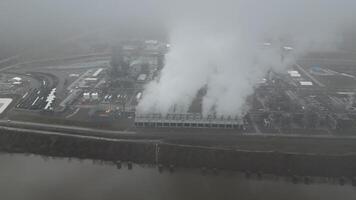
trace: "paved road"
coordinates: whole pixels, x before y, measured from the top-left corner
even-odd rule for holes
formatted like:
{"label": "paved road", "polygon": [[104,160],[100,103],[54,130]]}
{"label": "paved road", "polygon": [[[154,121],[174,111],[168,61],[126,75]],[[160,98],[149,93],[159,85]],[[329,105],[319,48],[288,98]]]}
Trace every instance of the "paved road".
{"label": "paved road", "polygon": [[241,137],[239,136],[249,137],[247,136],[256,137],[254,136],[265,138],[271,137],[286,138],[300,138],[323,139],[345,139],[356,140],[356,136],[344,136],[322,135],[310,135],[292,134],[268,133],[238,133],[233,130],[207,129],[146,129],[142,129],[130,131],[124,131],[108,130],[92,128],[76,126],[61,125],[53,124],[49,124],[29,122],[19,121],[0,120],[0,126],[40,130],[53,130],[63,132],[69,132],[77,134],[82,134],[82,133],[95,135],[100,134],[113,134],[118,136],[122,135],[141,136],[148,136],[146,137],[156,136],[166,138],[178,138],[180,137],[185,138],[190,136],[193,138],[200,136],[205,137],[203,136],[227,137],[225,136],[234,137]]}
{"label": "paved road", "polygon": [[[36,130],[35,132],[36,134],[53,135],[64,136],[69,137],[80,138],[93,139],[97,140],[114,141],[136,142],[138,143],[142,142],[145,143],[150,142],[159,143],[160,141],[161,140],[147,139],[122,139],[105,137],[95,136],[84,135],[72,134],[65,133],[54,131],[48,131],[40,130]],[[31,134],[35,133],[34,132],[33,130],[25,128],[18,128],[12,127],[0,126],[0,130],[3,131],[8,131],[6,130],[20,132]]]}
{"label": "paved road", "polygon": [[[10,70],[9,69],[18,67],[22,65],[36,64],[46,62],[50,63],[51,62],[56,62],[63,61],[74,60],[78,59],[78,60],[90,58],[95,57],[106,57],[111,55],[107,53],[96,53],[94,54],[90,54],[78,55],[67,57],[60,58],[44,59],[39,59],[27,61],[10,65],[0,69],[0,73],[2,71]],[[11,59],[19,57],[19,55],[17,55],[15,56],[1,60],[0,59],[0,63],[2,63],[8,61],[7,59]]]}
{"label": "paved road", "polygon": [[53,124],[36,123],[32,122],[15,121],[1,120],[0,121],[0,126],[17,127],[24,128],[41,129],[56,130],[65,132],[72,131],[81,131],[97,133],[98,132],[102,133],[119,134],[133,134],[136,132],[124,131],[116,131],[97,129],[84,127],[72,126],[61,125]]}
{"label": "paved road", "polygon": [[19,55],[15,55],[15,56],[8,57],[4,59],[0,60],[0,65],[7,62],[13,60],[11,59],[15,59],[19,57]]}
{"label": "paved road", "polygon": [[296,67],[301,71],[307,76],[315,83],[319,86],[321,87],[325,87],[326,86],[315,78],[308,72],[298,64],[296,64]]}

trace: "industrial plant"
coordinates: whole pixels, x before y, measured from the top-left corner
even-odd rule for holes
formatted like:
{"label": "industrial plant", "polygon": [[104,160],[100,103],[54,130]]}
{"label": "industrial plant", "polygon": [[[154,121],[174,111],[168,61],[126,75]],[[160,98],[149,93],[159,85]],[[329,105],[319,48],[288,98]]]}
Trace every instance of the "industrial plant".
{"label": "industrial plant", "polygon": [[[285,67],[285,71],[278,71],[270,70],[254,87],[254,92],[246,98],[246,105],[249,109],[241,115],[222,115],[215,112],[203,115],[202,108],[202,98],[206,93],[206,88],[202,88],[186,113],[182,112],[172,107],[168,113],[161,113],[157,112],[145,113],[137,111],[137,106],[145,95],[147,84],[160,78],[160,72],[164,69],[165,57],[170,50],[170,44],[157,40],[124,40],[107,49],[107,54],[63,60],[58,65],[56,60],[43,63],[24,63],[3,72],[1,78],[1,89],[3,96],[3,102],[1,110],[4,119],[25,121],[59,123],[66,125],[74,123],[81,126],[98,127],[105,129],[139,131],[161,129],[169,129],[180,131],[187,129],[193,130],[218,129],[238,133],[322,135],[347,135],[355,131],[356,109],[355,95],[356,73],[351,63],[345,63],[341,69],[338,64],[333,64],[310,61],[308,57],[302,58],[295,64]],[[293,53],[293,47],[287,46],[289,53],[282,53],[282,60]],[[269,43],[261,45],[265,48],[274,44]]]}
{"label": "industrial plant", "polygon": [[0,0],[0,200],[84,199],[211,200],[260,199],[275,200],[356,199],[356,1],[348,0],[273,0],[269,1],[253,0],[220,1],[216,0],[147,0],[143,1],[123,0],[78,0],[72,1]]}

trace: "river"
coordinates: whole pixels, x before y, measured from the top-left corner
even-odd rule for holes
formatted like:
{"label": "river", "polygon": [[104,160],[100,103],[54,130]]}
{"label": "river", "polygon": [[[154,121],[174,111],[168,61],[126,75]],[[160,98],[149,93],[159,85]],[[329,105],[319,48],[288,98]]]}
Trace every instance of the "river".
{"label": "river", "polygon": [[211,174],[201,175],[200,170],[184,169],[176,169],[172,174],[166,170],[161,173],[155,168],[151,166],[133,165],[133,169],[129,170],[124,164],[120,170],[113,165],[84,160],[61,158],[48,158],[35,155],[13,154],[0,154],[0,200],[7,200],[72,200],[78,200],[82,199],[89,200],[113,199],[144,200],[214,200],[230,200],[242,199],[257,200],[261,199],[266,200],[314,200],[318,199],[329,200],[339,199],[346,200],[356,200],[356,188],[348,184],[343,186],[331,183],[315,183],[308,185],[301,183],[295,184],[282,178],[277,180],[270,178],[259,180],[255,178],[247,179],[240,173],[224,171],[216,175]]}

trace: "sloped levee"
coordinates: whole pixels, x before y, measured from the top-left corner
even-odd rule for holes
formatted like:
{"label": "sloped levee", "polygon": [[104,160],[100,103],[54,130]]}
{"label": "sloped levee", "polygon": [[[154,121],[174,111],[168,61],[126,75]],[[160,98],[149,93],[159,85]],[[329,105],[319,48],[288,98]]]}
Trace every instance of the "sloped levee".
{"label": "sloped levee", "polygon": [[115,161],[119,160],[126,161],[131,161],[139,163],[152,163],[155,159],[155,145],[148,142],[131,142],[123,140],[107,139],[98,139],[94,137],[74,137],[63,135],[55,135],[41,134],[34,132],[11,131],[4,131],[0,132],[0,151],[14,153],[30,153],[48,156],[67,157],[72,157],[84,159],[95,159],[109,161]]}
{"label": "sloped levee", "polygon": [[339,177],[345,176],[352,177],[356,176],[356,155],[327,155],[305,154],[300,154],[276,152],[261,152],[245,151],[226,149],[188,146],[182,145],[176,145],[162,144],[159,148],[159,162],[164,163],[170,163],[176,166],[189,167],[202,167],[222,169],[238,170],[254,172],[269,173],[284,176],[290,176],[295,175],[304,176]]}
{"label": "sloped levee", "polygon": [[126,140],[105,138],[89,137],[66,134],[44,134],[40,132],[30,131],[0,130],[0,151],[12,153],[30,153],[48,156],[65,157],[72,157],[84,159],[92,159],[108,161],[129,161],[137,163],[171,165],[169,166],[195,168],[213,168],[220,169],[239,170],[274,174],[284,176],[289,176],[293,175],[302,176],[341,177],[356,177],[356,154],[337,155],[298,154],[278,152],[254,151],[246,151],[230,149],[198,146],[163,143],[159,141],[145,140]]}

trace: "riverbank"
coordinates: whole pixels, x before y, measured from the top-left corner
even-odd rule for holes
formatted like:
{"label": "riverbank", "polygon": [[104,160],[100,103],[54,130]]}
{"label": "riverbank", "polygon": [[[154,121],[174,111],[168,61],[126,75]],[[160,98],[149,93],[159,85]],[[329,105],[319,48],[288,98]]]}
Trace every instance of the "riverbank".
{"label": "riverbank", "polygon": [[130,162],[142,164],[152,164],[173,167],[208,169],[222,169],[242,171],[254,173],[262,173],[274,174],[279,176],[300,177],[312,176],[325,177],[344,177],[352,181],[356,175],[356,155],[352,153],[336,154],[294,153],[279,151],[262,151],[244,150],[228,147],[206,146],[177,143],[171,143],[160,140],[107,138],[95,136],[87,136],[56,133],[57,132],[26,130],[2,129],[0,135],[0,151],[11,153],[28,153],[48,156],[61,157],[70,157],[84,159],[90,159],[117,162]]}

